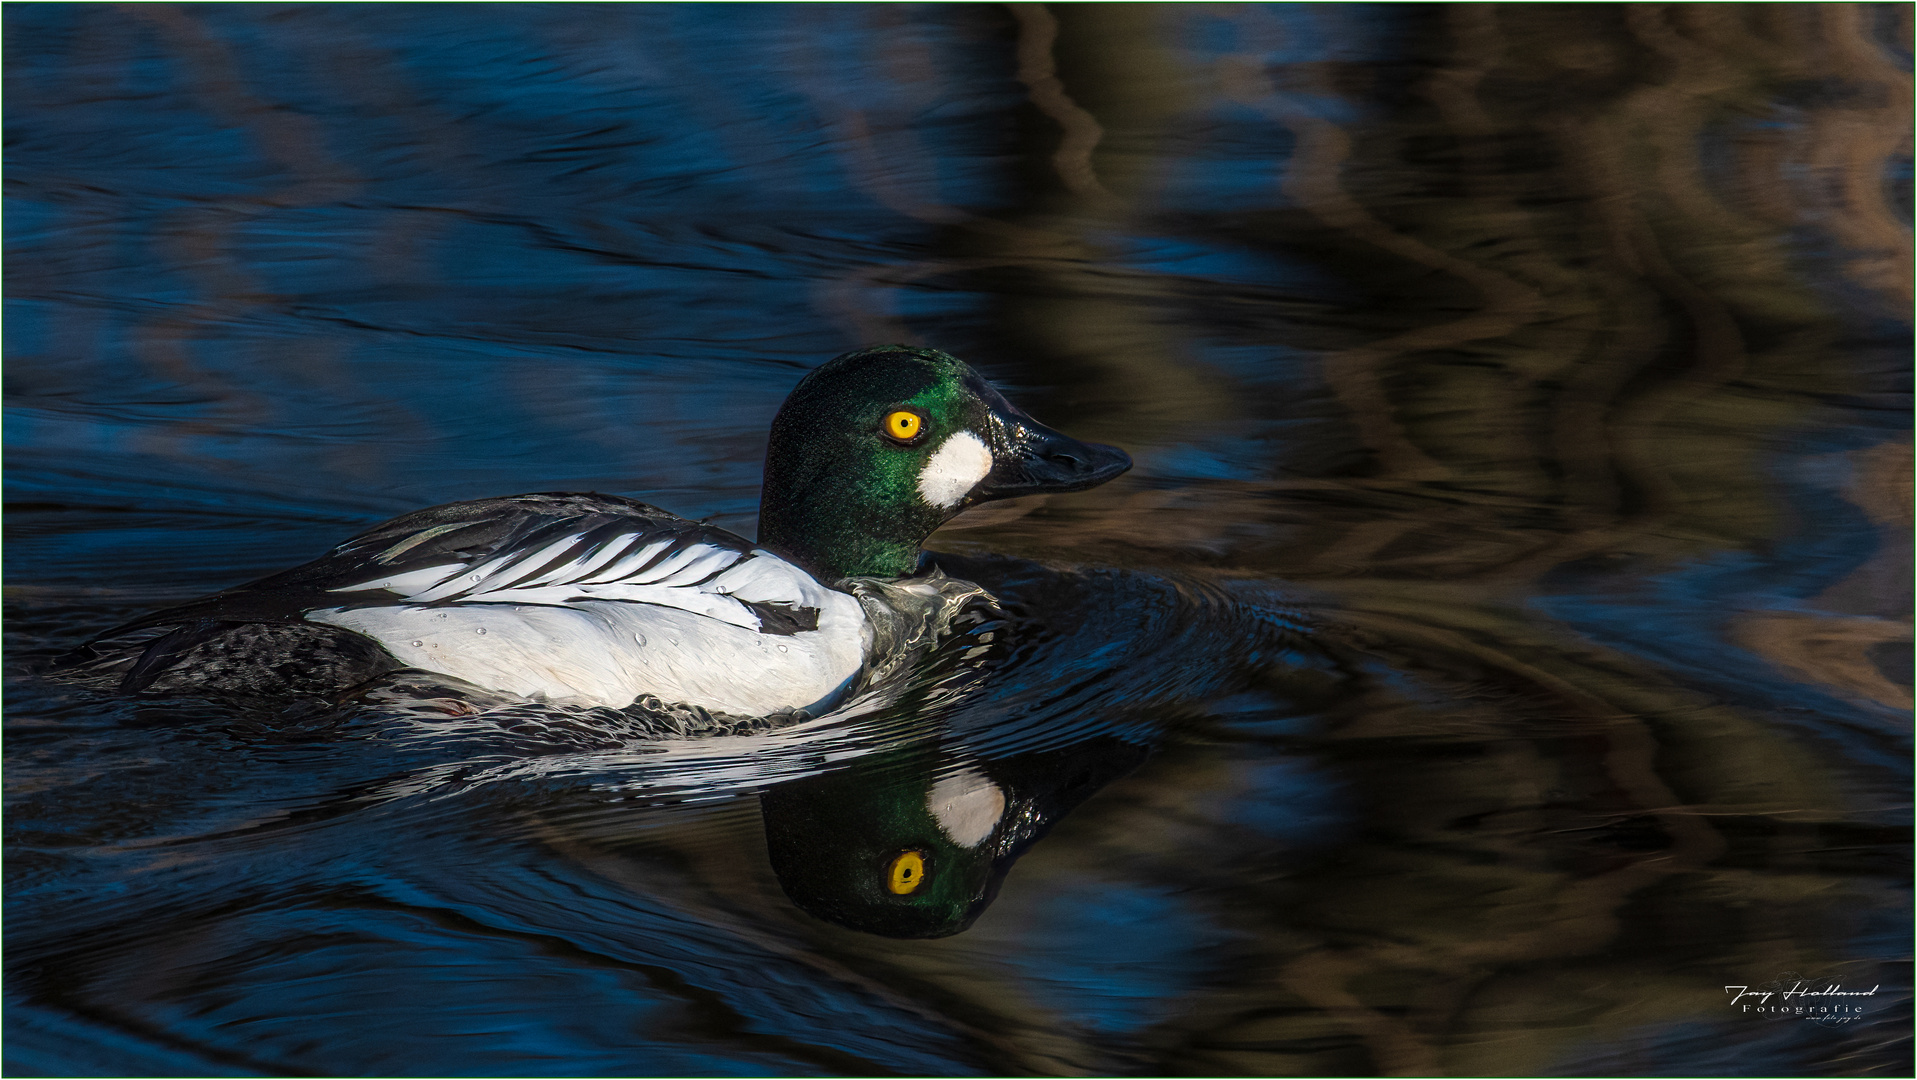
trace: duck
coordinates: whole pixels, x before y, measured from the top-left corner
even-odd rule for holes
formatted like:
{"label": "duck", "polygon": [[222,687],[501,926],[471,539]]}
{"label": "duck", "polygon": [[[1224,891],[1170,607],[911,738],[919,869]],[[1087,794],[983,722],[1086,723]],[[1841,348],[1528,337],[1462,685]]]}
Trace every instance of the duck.
{"label": "duck", "polygon": [[412,668],[524,701],[619,709],[650,700],[738,716],[817,715],[842,699],[867,663],[874,639],[873,616],[855,589],[859,581],[908,582],[924,570],[923,542],[942,524],[974,504],[1022,496],[1080,491],[1109,481],[1132,467],[1123,449],[1074,439],[1033,420],[965,362],[936,349],[891,344],[848,352],[809,371],[786,398],[769,429],[756,542],[637,500],[601,493],[550,492],[454,502],[405,514],[355,535],[309,563],[133,620],[97,636],[63,660],[62,669],[116,680],[121,693],[175,692],[259,696],[339,694],[391,672]]}

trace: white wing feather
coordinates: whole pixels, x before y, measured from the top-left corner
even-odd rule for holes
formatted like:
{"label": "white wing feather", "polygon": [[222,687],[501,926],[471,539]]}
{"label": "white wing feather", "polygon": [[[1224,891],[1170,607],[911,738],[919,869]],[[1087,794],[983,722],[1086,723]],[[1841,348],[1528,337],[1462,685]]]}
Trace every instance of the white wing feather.
{"label": "white wing feather", "polygon": [[601,572],[583,581],[582,584],[606,583],[623,579],[639,567],[643,566],[667,548],[672,542],[666,538],[648,544],[621,558]]}
{"label": "white wing feather", "polygon": [[333,588],[331,592],[356,592],[383,589],[397,593],[408,602],[563,604],[568,598],[582,595],[660,604],[694,610],[711,607],[701,596],[731,593],[732,589],[700,587],[696,584],[737,565],[765,564],[759,575],[787,576],[796,569],[764,551],[744,552],[694,540],[651,565],[646,565],[672,544],[671,538],[644,543],[645,534],[633,533],[615,537],[547,570],[517,581],[527,570],[541,566],[583,542],[583,534],[569,535],[529,553],[507,552],[476,562],[435,566]]}

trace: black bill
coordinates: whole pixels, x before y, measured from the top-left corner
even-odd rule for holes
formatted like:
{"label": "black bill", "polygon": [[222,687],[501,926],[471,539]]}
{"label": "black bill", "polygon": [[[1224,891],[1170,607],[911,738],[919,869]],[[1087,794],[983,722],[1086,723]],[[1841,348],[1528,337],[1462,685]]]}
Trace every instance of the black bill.
{"label": "black bill", "polygon": [[987,384],[979,392],[990,408],[990,426],[994,467],[970,495],[970,503],[1044,493],[1071,492],[1098,486],[1128,471],[1134,463],[1126,452],[1116,447],[1077,440],[1037,422],[1002,397]]}

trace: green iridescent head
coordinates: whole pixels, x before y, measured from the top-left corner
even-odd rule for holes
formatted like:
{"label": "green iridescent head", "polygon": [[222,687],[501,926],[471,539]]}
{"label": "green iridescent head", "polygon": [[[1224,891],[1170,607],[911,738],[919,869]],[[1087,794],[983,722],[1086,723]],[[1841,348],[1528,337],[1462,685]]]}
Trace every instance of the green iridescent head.
{"label": "green iridescent head", "polygon": [[920,544],[941,524],[972,504],[1021,495],[1082,490],[1110,480],[1130,468],[1130,458],[1118,448],[1081,442],[1043,426],[1012,405],[966,364],[937,350],[888,345],[841,355],[809,373],[787,398],[772,426],[762,493],[759,542],[830,580],[851,576],[903,577],[917,569]]}

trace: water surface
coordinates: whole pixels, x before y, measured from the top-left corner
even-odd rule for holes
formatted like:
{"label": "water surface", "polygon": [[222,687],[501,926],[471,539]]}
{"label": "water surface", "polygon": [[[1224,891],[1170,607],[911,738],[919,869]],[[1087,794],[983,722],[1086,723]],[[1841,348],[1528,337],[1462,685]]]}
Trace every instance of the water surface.
{"label": "water surface", "polygon": [[[1910,1067],[1910,8],[1906,5],[924,5],[58,5],[7,8],[7,1069],[15,1075],[1254,1074],[1907,1074]],[[130,616],[299,563],[382,518],[439,502],[527,491],[616,491],[751,535],[767,424],[803,371],[846,349],[893,340],[963,355],[1047,424],[1129,449],[1139,467],[1106,488],[981,511],[933,538],[946,572],[985,585],[1001,604],[858,706],[798,727],[720,733],[514,708],[461,718],[368,698],[286,713],[187,699],[122,699],[38,675],[47,658]],[[805,914],[783,836],[824,859],[886,827],[860,801],[970,772],[993,776],[1032,809],[1030,836],[972,927],[936,940],[885,937]],[[1846,1017],[1751,1012],[1723,988],[1805,981],[1875,992]]]}

